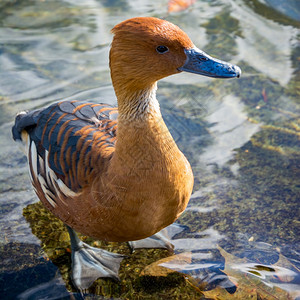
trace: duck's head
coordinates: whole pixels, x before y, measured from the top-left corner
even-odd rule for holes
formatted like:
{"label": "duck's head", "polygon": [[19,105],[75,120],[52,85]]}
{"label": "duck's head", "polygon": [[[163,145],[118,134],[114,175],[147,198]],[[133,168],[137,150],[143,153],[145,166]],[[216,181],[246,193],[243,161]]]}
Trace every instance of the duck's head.
{"label": "duck's head", "polygon": [[239,77],[241,73],[240,68],[234,65],[216,59],[211,57],[196,47],[185,32],[175,25],[167,21],[151,17],[138,17],[124,21],[117,25],[112,30],[114,37],[110,53],[110,63],[112,79],[115,87],[119,88],[124,87],[132,89],[143,89],[154,84],[158,80],[173,74],[183,71],[190,72],[206,76],[218,78],[230,78]]}

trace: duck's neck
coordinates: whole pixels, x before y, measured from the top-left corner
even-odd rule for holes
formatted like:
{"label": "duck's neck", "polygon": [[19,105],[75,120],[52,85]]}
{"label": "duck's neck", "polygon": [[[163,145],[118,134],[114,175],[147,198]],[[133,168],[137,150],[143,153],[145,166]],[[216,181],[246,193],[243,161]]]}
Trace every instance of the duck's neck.
{"label": "duck's neck", "polygon": [[[117,89],[116,93],[118,100],[118,108],[119,112],[118,123],[118,144],[117,149],[122,144],[130,140],[136,143],[137,145],[150,136],[155,135],[160,139],[160,131],[166,129],[160,110],[159,104],[156,98],[156,94],[157,84],[155,83],[141,89]],[[130,147],[134,146],[132,143]]]}
{"label": "duck's neck", "polygon": [[[119,169],[121,173],[125,170],[124,165],[128,165],[128,170],[135,169],[139,164],[144,166],[138,171],[143,173],[143,169],[147,170],[152,169],[155,163],[160,169],[162,164],[165,168],[168,163],[169,157],[176,154],[179,150],[165,124],[162,118],[158,102],[156,98],[156,83],[146,89],[135,91],[134,93],[117,91],[119,115],[118,120],[117,141],[113,160],[115,164],[120,164],[122,168],[118,168],[114,164],[114,170]],[[157,159],[160,162],[157,164]],[[138,173],[142,176],[144,174]]]}
{"label": "duck's neck", "polygon": [[161,118],[161,116],[159,104],[156,98],[156,94],[157,86],[156,82],[150,86],[135,90],[128,89],[124,89],[116,91],[117,96],[118,100],[119,120],[119,125],[127,123],[127,126],[133,125],[137,123],[147,123],[154,119]]}

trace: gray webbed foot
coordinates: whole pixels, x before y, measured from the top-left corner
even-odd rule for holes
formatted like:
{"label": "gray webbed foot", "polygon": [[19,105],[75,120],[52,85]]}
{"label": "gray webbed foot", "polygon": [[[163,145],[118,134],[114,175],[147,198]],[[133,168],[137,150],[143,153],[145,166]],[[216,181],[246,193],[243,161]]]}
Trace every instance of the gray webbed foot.
{"label": "gray webbed foot", "polygon": [[133,252],[135,249],[150,248],[159,248],[166,249],[172,251],[174,247],[171,243],[166,229],[163,229],[157,233],[147,238],[140,240],[127,242]]}
{"label": "gray webbed foot", "polygon": [[137,249],[148,248],[159,248],[166,249],[170,251],[174,251],[174,247],[171,241],[173,237],[181,232],[186,229],[186,227],[178,224],[173,223],[173,224],[165,228],[153,235],[147,238],[141,240],[133,241],[128,242],[128,243],[130,247],[133,252]]}
{"label": "gray webbed foot", "polygon": [[161,232],[165,229],[163,229],[157,233],[145,239],[134,241],[128,242],[129,245],[132,251],[132,252],[136,249],[143,249],[148,248],[154,249],[159,248],[166,249],[172,251],[173,249],[174,248],[169,239],[165,234]]}
{"label": "gray webbed foot", "polygon": [[67,226],[70,236],[71,240],[72,256],[72,279],[75,286],[81,290],[86,289],[91,286],[94,281],[100,277],[107,277],[119,280],[118,272],[120,267],[121,262],[125,256],[120,254],[114,253],[101,249],[90,246],[80,240],[74,230]]}

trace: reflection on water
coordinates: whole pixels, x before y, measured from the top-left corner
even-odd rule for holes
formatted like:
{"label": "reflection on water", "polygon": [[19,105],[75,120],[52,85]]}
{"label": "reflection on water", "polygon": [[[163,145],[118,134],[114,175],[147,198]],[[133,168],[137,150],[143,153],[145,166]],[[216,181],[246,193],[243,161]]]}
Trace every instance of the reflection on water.
{"label": "reflection on water", "polygon": [[166,122],[174,138],[191,163],[195,177],[195,188],[188,208],[175,225],[167,228],[174,247],[173,253],[163,250],[136,250],[132,255],[126,243],[106,243],[83,237],[90,244],[128,255],[120,269],[120,284],[104,279],[98,280],[87,293],[109,297],[135,299],[143,298],[156,299],[196,299],[202,298],[225,299],[230,295],[235,298],[290,299],[300,297],[299,284],[299,172],[299,48],[300,24],[294,16],[297,11],[297,2],[291,0],[279,9],[276,1],[240,0],[197,1],[193,6],[179,13],[167,14],[167,1],[125,1],[79,1],[2,0],[0,4],[0,146],[0,252],[1,259],[0,290],[5,299],[39,299],[46,297],[65,299],[82,297],[72,287],[69,275],[70,262],[69,243],[64,227],[39,204],[31,205],[37,200],[30,185],[25,158],[12,140],[10,131],[15,114],[21,110],[37,108],[61,99],[76,99],[115,104],[116,100],[110,81],[108,65],[108,52],[111,39],[110,30],[117,23],[127,18],[140,15],[162,17],[182,27],[199,47],[213,55],[237,64],[242,68],[243,74],[239,80],[230,81],[215,80],[190,74],[180,74],[163,80],[159,85],[158,96]]}
{"label": "reflection on water", "polygon": [[242,28],[242,32],[248,38],[240,38],[236,40],[239,46],[239,53],[240,59],[245,61],[257,71],[268,76],[268,77],[277,81],[282,85],[286,85],[291,78],[293,71],[290,58],[291,54],[291,42],[296,41],[296,30],[268,20],[263,18],[259,18],[253,10],[244,6],[240,7],[240,1],[236,1],[234,5],[236,9],[235,16],[239,15],[240,20],[239,24]]}
{"label": "reflection on water", "polygon": [[259,124],[254,124],[248,121],[248,117],[244,110],[244,106],[239,99],[231,95],[226,95],[218,106],[214,108],[213,112],[207,116],[206,120],[211,123],[210,132],[214,139],[214,143],[206,148],[204,152],[200,156],[200,161],[203,161],[209,164],[217,163],[218,165],[222,165],[229,161],[234,154],[232,150],[240,147],[246,143],[249,139],[259,128]]}

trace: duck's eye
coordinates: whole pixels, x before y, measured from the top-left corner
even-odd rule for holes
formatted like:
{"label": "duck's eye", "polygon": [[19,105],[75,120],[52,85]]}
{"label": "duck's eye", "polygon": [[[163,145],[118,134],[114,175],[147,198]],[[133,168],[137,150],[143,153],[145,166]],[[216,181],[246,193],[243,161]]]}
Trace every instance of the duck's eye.
{"label": "duck's eye", "polygon": [[160,45],[160,47],[159,45],[156,49],[157,52],[161,54],[165,53],[169,51],[168,47]]}

